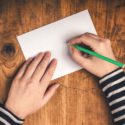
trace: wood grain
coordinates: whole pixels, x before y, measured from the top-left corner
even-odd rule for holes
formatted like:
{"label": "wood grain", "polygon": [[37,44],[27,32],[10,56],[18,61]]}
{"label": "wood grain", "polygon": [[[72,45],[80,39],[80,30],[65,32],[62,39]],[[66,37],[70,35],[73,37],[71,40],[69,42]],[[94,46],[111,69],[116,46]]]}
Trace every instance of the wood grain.
{"label": "wood grain", "polygon": [[[111,39],[113,49],[117,59],[125,63],[125,4],[125,0],[1,0],[0,3],[0,101],[4,103],[13,78],[15,74],[24,61],[25,60],[19,45],[16,39],[16,36],[31,30],[50,23],[68,16],[83,10],[88,9],[90,13],[98,34],[107,38]],[[43,108],[36,113],[32,115],[27,118],[24,124],[27,125],[88,125],[92,124],[97,125],[111,125],[112,123],[111,117],[109,113],[108,107],[106,103],[103,95],[98,86],[98,82],[95,77],[83,70],[70,74],[51,82],[59,82],[61,85],[57,92],[48,104]]]}

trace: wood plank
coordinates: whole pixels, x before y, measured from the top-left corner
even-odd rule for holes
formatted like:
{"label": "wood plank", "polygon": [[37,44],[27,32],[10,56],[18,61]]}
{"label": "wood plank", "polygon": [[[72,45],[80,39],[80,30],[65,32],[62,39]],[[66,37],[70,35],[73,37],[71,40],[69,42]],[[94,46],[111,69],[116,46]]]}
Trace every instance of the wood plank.
{"label": "wood plank", "polygon": [[[10,0],[12,1],[5,0],[1,0],[0,3],[0,101],[4,103],[13,78],[15,74],[24,61],[25,60],[19,45],[16,39],[16,36],[31,30],[50,23],[68,16],[86,9],[89,9],[92,19],[95,25],[97,31],[99,35],[106,37],[111,39],[113,49],[117,59],[125,63],[125,13],[125,1],[123,0],[118,1],[118,0],[111,1],[107,0],[35,0]],[[98,86],[98,82],[96,78],[84,70],[81,70],[51,82],[59,82],[61,85],[57,92],[48,104],[43,108],[36,113],[28,117],[25,122],[25,125],[42,125],[40,124],[49,125],[89,125],[91,124],[98,125],[102,124],[111,125],[112,123],[111,117],[109,113],[108,107],[105,101],[104,96],[100,90]]]}

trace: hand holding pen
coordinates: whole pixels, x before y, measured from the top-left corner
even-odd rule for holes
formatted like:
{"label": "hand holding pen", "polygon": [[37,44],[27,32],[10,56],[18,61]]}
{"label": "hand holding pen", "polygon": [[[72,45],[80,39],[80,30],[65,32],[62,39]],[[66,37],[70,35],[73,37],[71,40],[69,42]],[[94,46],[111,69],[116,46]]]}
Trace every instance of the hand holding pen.
{"label": "hand holding pen", "polygon": [[[113,62],[116,62],[116,60],[112,50],[110,40],[106,39],[103,38],[93,34],[89,33],[86,33],[81,36],[68,42],[70,52],[73,59],[85,69],[95,75],[99,77],[101,77],[118,68],[119,66],[108,62],[103,59],[105,57],[110,60],[113,60]],[[92,50],[90,54],[92,55],[93,52],[96,53],[96,56],[89,56],[85,53],[83,53],[77,49],[81,49],[79,48],[75,48],[77,47],[73,45],[78,45],[81,44],[88,46]],[[97,57],[97,52],[101,57],[104,56],[101,59]],[[124,67],[124,64],[123,65]]]}

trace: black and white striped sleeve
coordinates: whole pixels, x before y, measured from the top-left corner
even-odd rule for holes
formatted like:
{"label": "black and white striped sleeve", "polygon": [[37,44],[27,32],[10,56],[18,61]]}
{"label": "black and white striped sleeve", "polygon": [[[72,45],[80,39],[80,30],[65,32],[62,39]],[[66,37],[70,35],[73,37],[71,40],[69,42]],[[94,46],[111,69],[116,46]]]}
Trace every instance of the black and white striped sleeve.
{"label": "black and white striped sleeve", "polygon": [[11,112],[4,107],[4,105],[0,104],[0,125],[22,125],[24,121],[25,120],[20,119]]}
{"label": "black and white striped sleeve", "polygon": [[106,97],[108,101],[109,108],[110,108],[114,123],[114,125],[125,125],[125,74],[123,70],[124,69],[119,68],[115,70],[108,74],[104,76],[99,80],[99,84]]}

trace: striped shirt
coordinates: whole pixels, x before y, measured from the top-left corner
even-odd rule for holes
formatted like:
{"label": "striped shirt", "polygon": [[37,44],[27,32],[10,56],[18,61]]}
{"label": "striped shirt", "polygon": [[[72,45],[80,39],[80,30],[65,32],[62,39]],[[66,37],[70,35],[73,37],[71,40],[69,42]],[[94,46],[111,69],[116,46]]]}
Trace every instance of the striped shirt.
{"label": "striped shirt", "polygon": [[119,68],[110,73],[104,76],[99,80],[99,84],[102,90],[103,91],[108,102],[109,107],[114,123],[114,125],[125,125],[125,74],[123,70],[124,69]]}
{"label": "striped shirt", "polygon": [[[110,110],[114,123],[114,125],[125,125],[125,74],[123,70],[124,69],[119,68],[104,76],[99,80],[99,84],[107,99]],[[4,107],[4,105],[0,105],[0,125],[19,125],[23,124],[24,121],[20,119],[11,112]]]}
{"label": "striped shirt", "polygon": [[24,120],[21,119],[14,115],[14,114],[4,107],[4,105],[0,104],[0,125],[22,125],[24,121]]}

